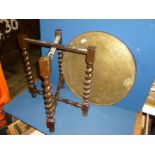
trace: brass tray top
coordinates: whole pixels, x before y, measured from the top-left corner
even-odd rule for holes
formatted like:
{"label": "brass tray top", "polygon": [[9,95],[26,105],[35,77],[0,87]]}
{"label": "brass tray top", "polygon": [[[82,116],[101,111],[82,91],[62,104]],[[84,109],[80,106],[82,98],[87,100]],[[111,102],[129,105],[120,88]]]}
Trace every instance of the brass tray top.
{"label": "brass tray top", "polygon": [[[79,48],[86,48],[89,46],[96,46],[95,58],[93,75],[91,87],[92,88],[90,98],[90,102],[97,105],[109,105],[114,104],[120,101],[126,97],[129,93],[133,86],[136,76],[136,67],[135,60],[128,47],[120,40],[114,36],[110,34],[103,32],[88,32],[78,36],[69,43],[69,46],[73,46]],[[85,59],[84,55],[74,53],[64,52],[63,63],[63,72],[66,82],[72,91],[77,95],[82,98],[83,96],[83,91],[85,75],[86,66]]]}

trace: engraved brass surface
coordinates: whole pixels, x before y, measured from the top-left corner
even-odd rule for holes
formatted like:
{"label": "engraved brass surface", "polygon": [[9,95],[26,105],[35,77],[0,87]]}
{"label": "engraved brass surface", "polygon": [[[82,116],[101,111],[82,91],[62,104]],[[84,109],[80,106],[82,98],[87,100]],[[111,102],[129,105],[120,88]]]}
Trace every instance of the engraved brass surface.
{"label": "engraved brass surface", "polygon": [[[90,102],[91,102],[97,105],[109,105],[114,104],[120,101],[126,97],[129,93],[134,84],[135,79],[136,75],[136,66],[134,58],[127,46],[121,41],[113,35],[103,32],[89,32],[80,35],[74,39],[69,43],[69,46],[73,46],[79,48],[86,48],[89,46],[96,46],[95,58],[93,75],[91,87],[92,88],[90,98]],[[74,53],[65,52],[63,60],[63,71],[66,82],[72,91],[77,95],[82,98],[83,96],[83,91],[85,74],[86,66],[85,59],[85,55],[78,54]]]}

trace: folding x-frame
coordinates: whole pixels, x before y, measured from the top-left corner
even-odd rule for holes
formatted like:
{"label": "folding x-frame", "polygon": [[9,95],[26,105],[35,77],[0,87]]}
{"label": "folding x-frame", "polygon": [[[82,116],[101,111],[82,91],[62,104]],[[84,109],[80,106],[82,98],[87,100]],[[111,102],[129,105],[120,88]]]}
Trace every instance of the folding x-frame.
{"label": "folding x-frame", "polygon": [[[32,97],[36,97],[36,94],[42,94],[44,97],[45,105],[47,120],[47,126],[52,133],[55,129],[55,121],[54,117],[58,101],[60,101],[82,109],[83,114],[85,117],[88,113],[89,105],[89,101],[91,90],[91,86],[93,70],[93,67],[95,55],[95,51],[96,47],[92,46],[90,46],[86,49],[76,48],[77,47],[66,46],[62,45],[62,31],[60,30],[56,30],[55,33],[55,39],[53,43],[49,42],[41,41],[33,39],[28,38],[26,35],[22,34],[18,35],[18,40],[23,56],[25,69],[29,92],[31,93]],[[83,104],[77,103],[79,102],[74,102],[64,98],[60,97],[60,91],[64,86],[65,79],[64,79],[62,67],[63,56],[63,52],[71,52],[81,54],[85,56],[86,68],[84,85],[83,98]],[[28,53],[29,44],[33,44],[45,47],[49,47],[50,51],[48,52],[47,56],[43,57],[40,57],[39,61],[39,65],[40,75],[42,79],[43,83],[43,91],[38,90],[36,87],[32,74],[32,68],[30,62],[29,51]],[[52,70],[51,62],[56,51],[57,51],[58,55],[59,73],[59,80],[55,94],[52,93],[51,76],[51,68]]]}

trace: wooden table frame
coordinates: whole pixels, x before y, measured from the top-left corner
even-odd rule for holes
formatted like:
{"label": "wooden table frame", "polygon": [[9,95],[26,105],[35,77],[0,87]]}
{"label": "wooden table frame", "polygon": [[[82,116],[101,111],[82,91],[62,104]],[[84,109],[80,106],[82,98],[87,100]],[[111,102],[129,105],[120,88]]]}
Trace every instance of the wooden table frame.
{"label": "wooden table frame", "polygon": [[[19,45],[22,51],[24,62],[25,69],[29,92],[31,93],[32,97],[36,97],[37,94],[40,94],[44,96],[44,99],[47,119],[47,126],[52,133],[55,129],[55,113],[57,105],[57,101],[60,101],[71,105],[81,109],[84,116],[87,116],[89,107],[89,101],[91,90],[92,77],[93,73],[93,69],[95,54],[96,47],[92,46],[90,46],[86,49],[84,49],[62,45],[62,31],[60,30],[56,30],[55,33],[55,39],[54,43],[42,41],[37,40],[28,38],[26,35],[22,34],[19,35],[18,38]],[[84,85],[83,98],[83,104],[76,102],[71,101],[67,99],[60,97],[60,91],[64,86],[65,79],[64,79],[62,67],[63,56],[63,52],[71,52],[81,54],[85,56],[86,68]],[[49,47],[50,49],[49,53],[44,57],[40,57],[39,62],[40,75],[43,81],[43,90],[38,90],[36,87],[32,74],[32,69],[30,61],[29,53],[28,48],[29,48],[29,44],[33,44],[46,47]],[[57,87],[56,92],[53,96],[52,88],[52,85],[50,80],[52,75],[51,70],[52,70],[51,63],[54,54],[57,49],[58,56],[59,72],[59,81]]]}

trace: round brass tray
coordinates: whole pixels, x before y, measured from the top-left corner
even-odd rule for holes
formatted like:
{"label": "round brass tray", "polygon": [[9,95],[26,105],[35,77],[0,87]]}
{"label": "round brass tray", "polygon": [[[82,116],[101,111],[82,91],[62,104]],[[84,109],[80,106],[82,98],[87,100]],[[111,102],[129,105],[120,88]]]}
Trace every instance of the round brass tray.
{"label": "round brass tray", "polygon": [[[114,104],[120,101],[127,96],[134,84],[135,79],[136,75],[136,66],[134,58],[127,46],[121,41],[113,35],[103,32],[88,32],[78,36],[69,43],[69,46],[73,46],[79,48],[86,48],[89,46],[96,46],[95,58],[93,75],[91,87],[92,88],[90,98],[90,102],[91,102],[97,105],[109,105]],[[83,97],[83,93],[85,74],[86,67],[85,60],[85,55],[78,54],[74,53],[66,52],[65,51],[63,59],[63,71],[66,82],[72,91],[77,95],[82,98]]]}

